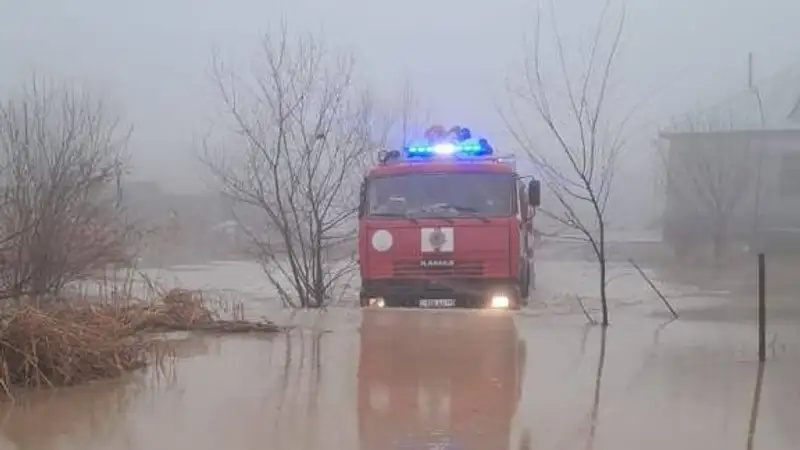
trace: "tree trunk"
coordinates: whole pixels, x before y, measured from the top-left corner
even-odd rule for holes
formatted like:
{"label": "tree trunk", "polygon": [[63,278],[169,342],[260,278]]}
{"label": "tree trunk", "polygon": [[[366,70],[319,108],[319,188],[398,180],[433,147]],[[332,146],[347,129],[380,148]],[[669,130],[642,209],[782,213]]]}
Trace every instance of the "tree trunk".
{"label": "tree trunk", "polygon": [[602,320],[601,325],[606,328],[609,324],[609,320],[607,296],[607,282],[606,284],[607,273],[605,247],[605,234],[604,225],[601,219],[599,229],[599,247],[598,258],[600,273],[600,296],[602,312]]}
{"label": "tree trunk", "polygon": [[712,249],[713,253],[714,265],[718,267],[721,265],[727,244],[727,217],[717,217],[713,231]]}

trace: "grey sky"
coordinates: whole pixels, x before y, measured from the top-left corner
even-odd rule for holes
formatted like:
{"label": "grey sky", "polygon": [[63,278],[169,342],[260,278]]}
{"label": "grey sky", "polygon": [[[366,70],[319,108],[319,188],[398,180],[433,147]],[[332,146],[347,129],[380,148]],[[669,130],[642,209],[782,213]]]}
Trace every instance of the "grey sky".
{"label": "grey sky", "polygon": [[[535,3],[531,0],[496,0],[489,2],[422,1],[384,2],[361,0],[227,0],[142,0],[135,2],[88,0],[39,1],[0,0],[0,53],[3,63],[0,79],[4,90],[12,89],[34,69],[46,75],[80,79],[106,95],[137,128],[133,148],[139,176],[166,182],[168,187],[181,190],[198,186],[197,170],[187,169],[182,177],[175,177],[175,167],[193,167],[190,149],[207,126],[214,106],[208,73],[211,49],[215,45],[244,57],[252,53],[261,32],[285,16],[293,31],[319,30],[331,46],[355,53],[360,71],[384,97],[399,87],[404,76],[410,77],[420,98],[432,106],[436,119],[446,124],[461,123],[490,134],[504,133],[494,107],[501,99],[503,80],[521,60],[523,34],[530,31]],[[659,89],[644,112],[645,122],[657,122],[746,86],[746,52],[755,51],[757,77],[800,62],[800,42],[797,38],[800,4],[797,0],[629,0],[625,50],[618,70],[632,98]],[[557,2],[564,35],[584,33],[593,17],[585,5],[600,3],[593,0],[561,0]]]}

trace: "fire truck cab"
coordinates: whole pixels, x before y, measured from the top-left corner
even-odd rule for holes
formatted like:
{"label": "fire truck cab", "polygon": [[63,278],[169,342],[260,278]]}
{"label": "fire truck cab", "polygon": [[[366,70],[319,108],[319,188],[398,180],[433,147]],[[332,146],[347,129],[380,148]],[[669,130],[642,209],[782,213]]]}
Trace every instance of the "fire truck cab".
{"label": "fire truck cab", "polygon": [[517,174],[513,158],[497,156],[486,139],[474,139],[467,128],[454,127],[447,133],[434,133],[429,128],[425,140],[400,150],[382,151],[377,165],[369,170],[362,184],[360,197],[358,243],[361,284],[360,301],[362,307],[406,307],[439,308],[465,307],[517,308],[526,304],[535,282],[533,254],[533,218],[540,201],[540,182],[531,178],[527,183]]}

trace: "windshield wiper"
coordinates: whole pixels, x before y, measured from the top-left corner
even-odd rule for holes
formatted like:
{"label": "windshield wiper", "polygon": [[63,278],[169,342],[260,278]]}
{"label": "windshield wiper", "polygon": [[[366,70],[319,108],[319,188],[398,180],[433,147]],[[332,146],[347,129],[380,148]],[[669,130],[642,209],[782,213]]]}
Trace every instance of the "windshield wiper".
{"label": "windshield wiper", "polygon": [[376,217],[388,217],[403,218],[409,220],[415,224],[419,224],[416,218],[410,216],[406,213],[392,213],[386,212],[388,213],[372,213],[371,216]]}
{"label": "windshield wiper", "polygon": [[[418,211],[425,213],[431,213],[439,209],[445,209],[449,207],[449,205],[444,203],[440,203],[422,208]],[[432,218],[443,220],[452,225],[456,223],[451,218],[447,217],[429,217]]]}
{"label": "windshield wiper", "polygon": [[448,204],[447,207],[455,210],[460,213],[466,213],[473,217],[477,218],[486,223],[490,223],[490,220],[486,217],[480,214],[475,208],[456,205],[452,205]]}

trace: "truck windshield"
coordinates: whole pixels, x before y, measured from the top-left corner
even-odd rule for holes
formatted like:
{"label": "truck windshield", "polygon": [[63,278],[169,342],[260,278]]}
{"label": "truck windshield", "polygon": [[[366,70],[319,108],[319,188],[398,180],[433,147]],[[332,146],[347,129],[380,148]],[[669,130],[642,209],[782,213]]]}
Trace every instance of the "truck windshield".
{"label": "truck windshield", "polygon": [[509,174],[483,173],[438,173],[436,174],[409,174],[379,177],[370,180],[368,184],[368,214],[374,216],[415,218],[420,217],[468,217],[472,216],[487,217],[509,216],[514,213],[513,203],[514,197],[514,178]]}

